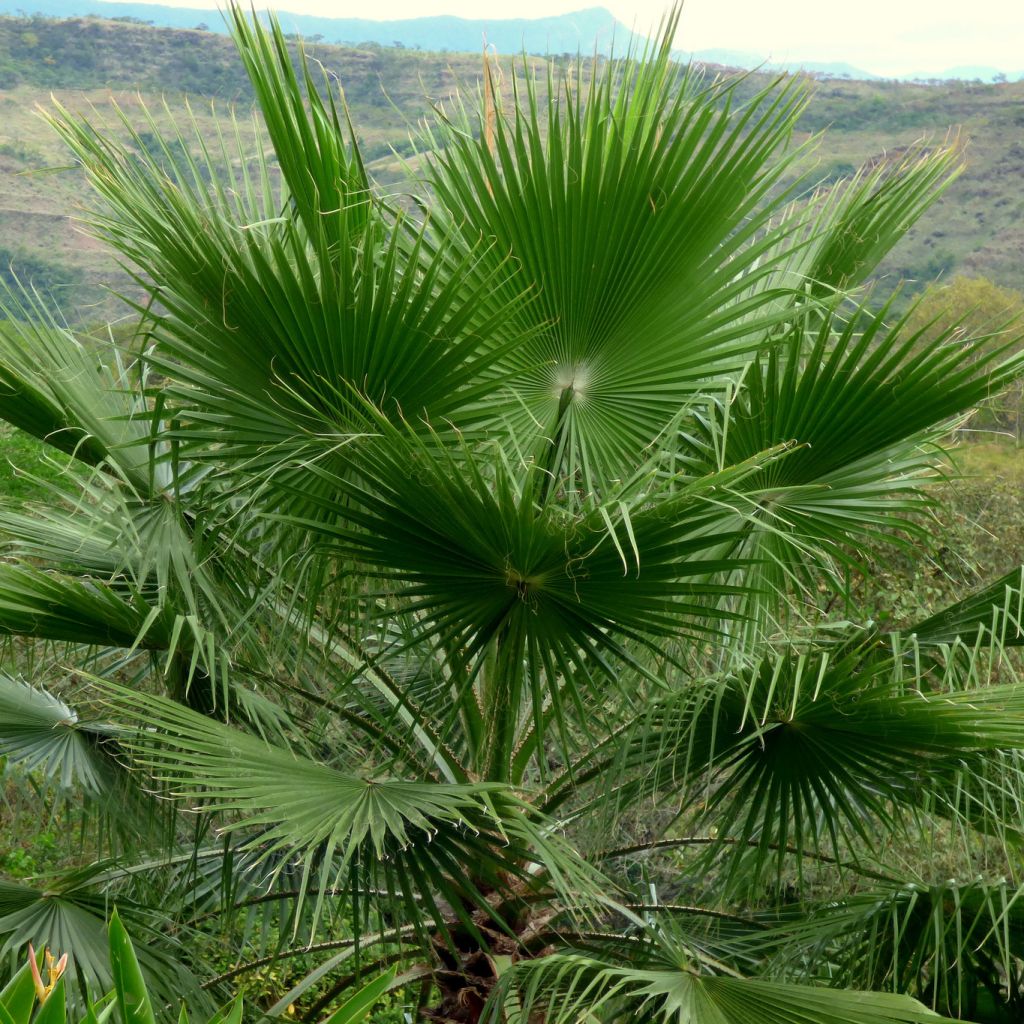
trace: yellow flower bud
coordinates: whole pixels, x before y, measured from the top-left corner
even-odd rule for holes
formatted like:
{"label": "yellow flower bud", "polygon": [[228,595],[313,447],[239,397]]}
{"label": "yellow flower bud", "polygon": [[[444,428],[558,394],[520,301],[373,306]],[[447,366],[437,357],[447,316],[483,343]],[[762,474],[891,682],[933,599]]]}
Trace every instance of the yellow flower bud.
{"label": "yellow flower bud", "polygon": [[57,961],[47,948],[44,952],[48,980],[44,983],[39,970],[37,955],[31,943],[28,948],[29,952],[29,963],[37,998],[41,1006],[47,1000],[66,968],[69,954],[65,953]]}

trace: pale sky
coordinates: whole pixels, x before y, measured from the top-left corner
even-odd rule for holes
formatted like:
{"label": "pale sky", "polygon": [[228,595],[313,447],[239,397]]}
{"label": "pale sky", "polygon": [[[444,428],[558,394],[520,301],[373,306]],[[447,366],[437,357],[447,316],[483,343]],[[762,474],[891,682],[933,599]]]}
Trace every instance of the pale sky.
{"label": "pale sky", "polygon": [[[677,46],[685,50],[724,49],[748,51],[777,61],[844,61],[882,75],[939,71],[960,66],[991,66],[1010,73],[1024,71],[1024,0],[707,0],[685,0]],[[660,0],[400,0],[375,0],[374,4],[353,0],[259,0],[258,5],[323,16],[392,19],[444,14],[473,18],[539,17],[595,6],[606,6],[626,25],[644,31],[657,22],[665,6]],[[216,6],[215,0],[162,0],[184,6]]]}

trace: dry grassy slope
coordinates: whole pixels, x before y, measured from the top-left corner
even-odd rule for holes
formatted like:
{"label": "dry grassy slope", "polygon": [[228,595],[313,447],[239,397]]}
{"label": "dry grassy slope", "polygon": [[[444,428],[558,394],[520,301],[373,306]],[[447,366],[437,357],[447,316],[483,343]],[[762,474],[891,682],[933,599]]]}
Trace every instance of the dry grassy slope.
{"label": "dry grassy slope", "polygon": [[[0,274],[12,258],[23,273],[73,303],[80,317],[96,320],[114,308],[102,286],[116,278],[111,258],[77,228],[73,215],[82,198],[82,182],[74,170],[57,170],[67,159],[36,110],[49,104],[50,94],[74,109],[96,108],[108,117],[111,97],[134,118],[144,102],[162,125],[170,120],[161,103],[181,114],[187,90],[201,132],[211,133],[210,97],[221,107],[248,108],[248,88],[229,41],[208,33],[96,21],[60,22],[0,18]],[[955,83],[925,86],[833,81],[821,83],[801,126],[801,138],[828,128],[817,154],[817,172],[824,177],[840,177],[861,163],[925,137],[942,138],[953,127],[968,141],[968,170],[886,263],[887,273],[923,282],[958,270],[988,276],[1007,286],[1024,288],[1024,140],[1024,83],[990,86]],[[458,85],[475,86],[480,62],[471,55],[438,55],[386,48],[312,47],[312,53],[341,78],[374,171],[383,181],[396,180],[401,167],[389,147],[407,151],[410,129],[431,103],[445,99]]]}
{"label": "dry grassy slope", "polygon": [[823,170],[830,174],[921,138],[943,139],[949,131],[958,133],[966,148],[967,169],[891,256],[884,268],[891,274],[926,281],[941,273],[961,272],[989,277],[1005,286],[1024,289],[1024,82],[1001,85],[981,85],[957,82],[933,86],[887,83],[821,82],[802,126],[812,130],[828,129],[819,150]]}

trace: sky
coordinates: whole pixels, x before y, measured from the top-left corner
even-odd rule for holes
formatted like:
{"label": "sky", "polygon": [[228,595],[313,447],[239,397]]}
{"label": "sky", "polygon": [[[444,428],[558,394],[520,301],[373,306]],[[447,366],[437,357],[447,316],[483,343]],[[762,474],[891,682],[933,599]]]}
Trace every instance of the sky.
{"label": "sky", "polygon": [[[725,49],[745,51],[778,61],[844,61],[871,72],[884,75],[937,72],[957,67],[986,66],[1009,72],[1024,71],[1024,0],[803,0],[685,0],[677,46],[686,50]],[[354,0],[258,0],[278,9],[325,16],[394,19],[443,14],[474,18],[540,17],[596,6],[606,6],[626,25],[642,31],[656,24],[665,6],[660,0],[488,0],[375,0],[372,5]],[[208,6],[204,0],[161,0],[183,6]]]}

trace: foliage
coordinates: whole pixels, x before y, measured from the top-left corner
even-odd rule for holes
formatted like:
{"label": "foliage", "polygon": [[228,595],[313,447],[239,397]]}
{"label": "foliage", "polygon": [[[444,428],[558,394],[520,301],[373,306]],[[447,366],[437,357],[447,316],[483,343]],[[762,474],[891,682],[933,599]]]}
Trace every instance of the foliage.
{"label": "foliage", "polygon": [[[23,284],[39,294],[47,302],[63,301],[69,305],[74,298],[72,292],[80,276],[76,269],[32,254],[0,247],[0,286],[9,289],[19,287]],[[13,311],[7,310],[8,315]]]}
{"label": "foliage", "polygon": [[[30,945],[28,961],[0,991],[0,1018],[8,1024],[62,1024],[66,1021],[69,1001],[65,986],[67,953],[58,960],[45,948],[37,955]],[[108,947],[114,988],[94,1003],[87,998],[80,1016],[84,1024],[94,1024],[107,1020],[115,1010],[120,1024],[154,1024],[155,1020],[149,990],[132,943],[115,909],[108,930]],[[324,1024],[360,1024],[393,979],[395,971],[391,970],[365,984],[338,1008]],[[239,998],[210,1017],[209,1024],[239,1024],[243,1018],[243,1001]],[[186,1005],[182,1004],[178,1019],[183,1024],[189,1024],[191,1016]],[[73,1010],[76,1001],[70,1000]]]}
{"label": "foliage", "polygon": [[[984,278],[957,276],[945,285],[934,284],[927,289],[915,310],[914,321],[929,333],[936,334],[953,329],[963,338],[982,331],[1014,333],[1024,312],[1024,293],[1001,287]],[[1024,441],[1024,397],[1020,384],[1016,383],[1009,389],[983,406],[967,423],[968,439],[983,437],[994,432],[1006,433],[1014,438],[1018,446]]]}
{"label": "foliage", "polygon": [[[427,1020],[469,1024],[485,1020],[830,1021],[865,1024],[958,1017],[994,1022],[1020,1004],[1014,865],[1024,784],[1024,704],[1014,678],[1024,603],[1021,567],[948,607],[881,629],[851,581],[893,551],[938,551],[931,515],[950,427],[1023,372],[1015,332],[935,330],[867,289],[880,261],[960,172],[959,147],[921,147],[812,192],[794,175],[806,152],[792,140],[807,99],[798,81],[710,80],[671,61],[672,14],[656,46],[596,69],[580,64],[541,84],[528,75],[436,113],[403,201],[375,187],[343,106],[275,26],[269,33],[232,8],[234,38],[264,121],[249,133],[227,116],[213,148],[195,125],[125,120],[120,140],[60,105],[49,118],[94,190],[88,227],[134,270],[141,328],[119,344],[79,338],[41,303],[13,295],[0,346],[1,415],[72,460],[47,501],[1,511],[0,632],[33,640],[44,653],[28,679],[13,671],[0,682],[0,752],[100,823],[95,863],[63,877],[2,883],[0,929],[8,950],[44,941],[71,953],[69,972],[104,990],[103,913],[115,901],[136,935],[156,1015],[187,991],[221,994],[247,972],[315,959],[266,1012],[315,1020],[350,1001],[367,979]],[[930,880],[898,851],[944,841],[957,849],[956,873]],[[216,976],[200,954],[221,942],[234,956]]]}

